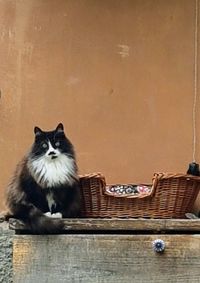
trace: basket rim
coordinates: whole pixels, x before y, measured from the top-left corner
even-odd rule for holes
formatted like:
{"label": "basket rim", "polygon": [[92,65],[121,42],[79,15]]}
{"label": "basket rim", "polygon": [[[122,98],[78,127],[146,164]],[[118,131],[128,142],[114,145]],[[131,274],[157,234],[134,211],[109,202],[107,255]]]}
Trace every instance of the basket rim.
{"label": "basket rim", "polygon": [[154,173],[153,178],[156,176],[160,178],[161,179],[177,178],[185,178],[189,180],[192,179],[192,180],[196,180],[200,182],[200,176],[195,176],[190,174],[180,173],[163,172],[162,172],[157,172],[159,173]]}
{"label": "basket rim", "polygon": [[[152,181],[156,178],[156,177],[160,179],[178,178],[185,178],[189,180],[195,180],[199,182],[200,182],[200,176],[195,176],[190,174],[182,173],[163,172],[162,172],[156,172],[153,174]],[[80,178],[88,178],[95,177],[105,179],[105,175],[100,172],[95,172],[93,173],[80,174],[79,177]],[[142,183],[136,182],[138,183],[133,182],[129,182],[127,183],[123,182],[119,182],[117,183],[113,183],[105,184],[109,186],[110,186],[118,184],[119,185],[144,185],[151,186],[152,184],[153,183],[148,183],[140,182]]]}
{"label": "basket rim", "polygon": [[[93,173],[82,175],[80,175],[80,178],[87,179],[93,178],[97,178],[101,180],[102,184],[101,189],[102,194],[107,195],[111,197],[119,198],[136,199],[140,199],[154,196],[156,192],[157,186],[160,180],[178,179],[191,180],[195,181],[199,183],[200,183],[200,176],[196,176],[188,174],[180,173],[171,173],[167,172],[163,173],[164,172],[154,173],[153,175],[151,184],[137,183],[133,185],[146,185],[150,187],[152,187],[151,188],[150,192],[137,195],[118,195],[110,193],[107,192],[106,187],[115,185],[117,184],[107,184],[106,181],[105,176],[101,173],[97,172],[99,173]],[[119,183],[116,185],[128,185],[131,183]]]}

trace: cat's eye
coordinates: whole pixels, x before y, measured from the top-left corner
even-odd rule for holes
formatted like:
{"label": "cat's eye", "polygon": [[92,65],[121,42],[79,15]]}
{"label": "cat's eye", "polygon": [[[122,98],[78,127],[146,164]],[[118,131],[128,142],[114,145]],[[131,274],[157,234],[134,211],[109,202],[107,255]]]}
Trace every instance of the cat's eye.
{"label": "cat's eye", "polygon": [[60,142],[58,140],[55,144],[56,147],[59,147],[60,146]]}
{"label": "cat's eye", "polygon": [[43,149],[45,149],[49,146],[45,143],[42,143],[41,145]]}

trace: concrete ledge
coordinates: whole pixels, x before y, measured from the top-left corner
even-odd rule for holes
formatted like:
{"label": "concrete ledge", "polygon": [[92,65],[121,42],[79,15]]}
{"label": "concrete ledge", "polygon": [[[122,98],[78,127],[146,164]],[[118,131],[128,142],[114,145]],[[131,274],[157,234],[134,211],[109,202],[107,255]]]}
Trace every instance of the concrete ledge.
{"label": "concrete ledge", "polygon": [[9,224],[1,219],[0,220],[0,282],[5,283],[9,283],[13,282],[13,271],[12,264],[13,246],[13,241],[14,231],[9,230],[8,225]]}

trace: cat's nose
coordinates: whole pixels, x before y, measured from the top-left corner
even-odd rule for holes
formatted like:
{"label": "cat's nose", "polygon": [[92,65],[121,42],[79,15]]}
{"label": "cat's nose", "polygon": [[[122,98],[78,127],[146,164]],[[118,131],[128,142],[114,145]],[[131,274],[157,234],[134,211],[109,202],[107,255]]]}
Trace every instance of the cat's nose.
{"label": "cat's nose", "polygon": [[52,154],[52,156],[57,154],[53,151],[51,151],[47,154],[51,156]]}

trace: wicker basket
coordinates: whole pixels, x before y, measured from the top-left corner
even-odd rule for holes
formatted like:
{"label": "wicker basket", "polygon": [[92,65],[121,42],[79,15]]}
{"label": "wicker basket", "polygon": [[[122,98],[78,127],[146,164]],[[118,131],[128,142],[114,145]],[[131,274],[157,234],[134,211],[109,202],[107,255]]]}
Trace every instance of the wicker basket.
{"label": "wicker basket", "polygon": [[185,213],[191,212],[194,203],[200,188],[200,177],[189,175],[181,174],[155,173],[154,175],[151,189],[149,193],[135,196],[124,196],[108,195],[106,188],[106,184],[104,176],[100,174],[93,174],[82,176],[80,177],[80,181],[82,197],[82,217],[132,217],[136,218],[140,217],[147,218],[185,218]]}

